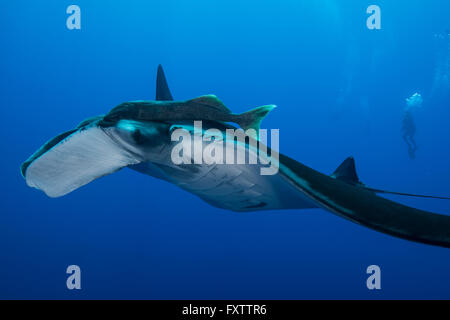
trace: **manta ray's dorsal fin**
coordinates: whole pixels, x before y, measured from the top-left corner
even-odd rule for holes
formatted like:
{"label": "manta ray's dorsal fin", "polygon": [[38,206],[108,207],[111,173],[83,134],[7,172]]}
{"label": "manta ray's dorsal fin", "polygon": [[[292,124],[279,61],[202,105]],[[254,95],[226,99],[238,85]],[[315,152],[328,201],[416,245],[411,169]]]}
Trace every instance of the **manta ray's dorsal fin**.
{"label": "manta ray's dorsal fin", "polygon": [[156,100],[159,101],[172,101],[173,99],[172,95],[168,86],[165,75],[163,69],[161,65],[159,65],[158,68],[157,72],[156,89]]}
{"label": "manta ray's dorsal fin", "polygon": [[216,109],[216,110],[227,114],[232,112],[223,104],[223,102],[216,96],[211,94],[209,95],[204,95],[187,101],[187,103],[197,105],[201,105],[209,107]]}
{"label": "manta ray's dorsal fin", "polygon": [[356,170],[355,161],[353,157],[348,157],[348,158],[344,160],[334,172],[331,176],[333,178],[352,184],[362,184],[359,179]]}

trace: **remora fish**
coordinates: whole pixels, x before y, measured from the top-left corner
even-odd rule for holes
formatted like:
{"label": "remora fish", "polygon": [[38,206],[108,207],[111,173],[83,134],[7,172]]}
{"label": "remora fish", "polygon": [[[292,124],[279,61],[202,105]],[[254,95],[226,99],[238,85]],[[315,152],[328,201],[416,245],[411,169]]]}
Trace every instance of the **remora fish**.
{"label": "remora fish", "polygon": [[[279,154],[279,172],[274,175],[262,176],[259,169],[263,165],[235,164],[204,164],[176,165],[171,161],[170,154],[175,142],[171,141],[170,136],[174,128],[182,127],[190,130],[193,120],[203,120],[203,132],[210,128],[216,128],[223,132],[228,128],[235,128],[226,122],[235,122],[243,128],[253,128],[257,130],[262,119],[274,106],[264,106],[241,115],[234,115],[214,96],[206,96],[183,102],[173,102],[162,68],[158,67],[156,96],[158,101],[142,101],[125,103],[113,109],[105,116],[98,116],[85,120],[76,128],[57,136],[45,144],[22,165],[21,171],[28,185],[42,190],[51,197],[60,197],[95,179],[126,167],[154,177],[168,181],[194,194],[214,206],[235,211],[251,211],[285,209],[323,208],[342,217],[372,229],[404,239],[450,248],[450,217],[409,207],[378,196],[376,193],[395,193],[366,187],[359,181],[353,158],[346,159],[331,176],[320,173],[284,155]],[[249,153],[255,151],[247,144],[242,147]],[[418,196],[409,194],[397,193],[401,195]]]}

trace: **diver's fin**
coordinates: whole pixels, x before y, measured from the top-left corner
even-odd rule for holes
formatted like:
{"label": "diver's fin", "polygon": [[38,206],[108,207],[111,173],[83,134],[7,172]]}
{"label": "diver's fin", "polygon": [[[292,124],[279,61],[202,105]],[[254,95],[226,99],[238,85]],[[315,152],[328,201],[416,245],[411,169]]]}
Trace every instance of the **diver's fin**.
{"label": "diver's fin", "polygon": [[266,106],[261,106],[241,114],[235,122],[244,130],[253,129],[258,133],[260,128],[260,124],[267,114],[277,106],[275,105],[264,105]]}
{"label": "diver's fin", "polygon": [[22,173],[28,185],[44,191],[49,197],[57,197],[62,196],[90,182],[95,179],[114,172],[129,165],[133,165],[140,162],[132,152],[120,147],[108,134],[106,129],[95,126],[88,126],[62,134],[51,140],[27,160],[22,166]]}
{"label": "diver's fin", "polygon": [[352,184],[362,184],[359,179],[357,174],[355,165],[355,161],[353,157],[348,157],[348,158],[344,160],[334,172],[331,176],[333,178]]}
{"label": "diver's fin", "polygon": [[218,111],[226,113],[231,113],[231,112],[223,103],[217,96],[211,94],[209,95],[204,95],[187,101],[188,104],[198,104],[210,107],[215,109]]}
{"label": "diver's fin", "polygon": [[156,89],[156,100],[159,101],[172,101],[173,99],[172,95],[168,86],[165,75],[163,69],[161,65],[159,65],[158,68],[157,72]]}

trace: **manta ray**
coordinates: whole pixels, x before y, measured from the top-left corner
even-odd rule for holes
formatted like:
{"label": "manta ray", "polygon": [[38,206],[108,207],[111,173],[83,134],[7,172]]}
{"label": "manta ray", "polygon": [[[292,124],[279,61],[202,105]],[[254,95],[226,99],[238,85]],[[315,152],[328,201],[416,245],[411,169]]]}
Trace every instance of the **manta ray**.
{"label": "manta ray", "polygon": [[[174,101],[162,67],[157,70],[156,101],[147,100],[126,102],[119,105],[106,114],[86,119],[75,128],[57,136],[46,143],[21,165],[21,172],[28,185],[41,190],[51,197],[60,197],[98,178],[126,168],[169,182],[195,195],[215,207],[240,212],[270,210],[322,208],[350,221],[392,236],[422,243],[450,248],[450,216],[425,211],[403,205],[380,196],[379,193],[391,193],[408,196],[441,198],[392,192],[370,188],[360,181],[352,157],[347,158],[331,175],[323,174],[280,153],[277,174],[261,176],[259,168],[265,164],[174,164],[171,160],[171,151],[175,142],[171,140],[171,133],[178,128],[192,129],[192,122],[201,120],[203,133],[214,127],[225,135],[226,129],[236,129],[233,123],[244,129],[258,129],[263,118],[273,109],[274,105],[263,106],[241,114],[233,114],[215,95],[208,95],[185,101]],[[244,148],[247,153],[254,152],[250,141],[259,137],[248,137],[244,144],[234,143],[236,148]],[[268,148],[267,154],[273,151]]]}

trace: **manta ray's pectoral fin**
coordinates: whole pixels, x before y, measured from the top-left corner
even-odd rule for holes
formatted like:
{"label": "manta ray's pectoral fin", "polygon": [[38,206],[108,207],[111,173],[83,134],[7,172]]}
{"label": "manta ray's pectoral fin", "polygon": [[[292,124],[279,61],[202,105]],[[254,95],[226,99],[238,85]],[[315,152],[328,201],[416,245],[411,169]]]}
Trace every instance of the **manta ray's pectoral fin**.
{"label": "manta ray's pectoral fin", "polygon": [[22,166],[22,173],[28,185],[41,190],[51,197],[60,197],[90,182],[95,179],[114,172],[129,165],[133,165],[140,162],[131,151],[120,147],[115,140],[108,135],[109,128],[103,128],[96,126],[94,122],[93,124],[86,127],[79,128],[60,135],[51,140],[42,147],[26,161]]}
{"label": "manta ray's pectoral fin", "polygon": [[173,99],[172,95],[169,88],[163,69],[161,65],[159,65],[158,68],[157,72],[156,91],[156,100],[159,101],[172,101]]}
{"label": "manta ray's pectoral fin", "polygon": [[381,232],[409,240],[450,248],[450,216],[421,210],[403,205],[377,195],[381,190],[375,190],[343,181],[320,173],[297,162],[290,158],[280,154],[280,174],[288,181],[297,187],[299,192],[308,196],[312,201],[326,209],[342,217],[362,225]]}

